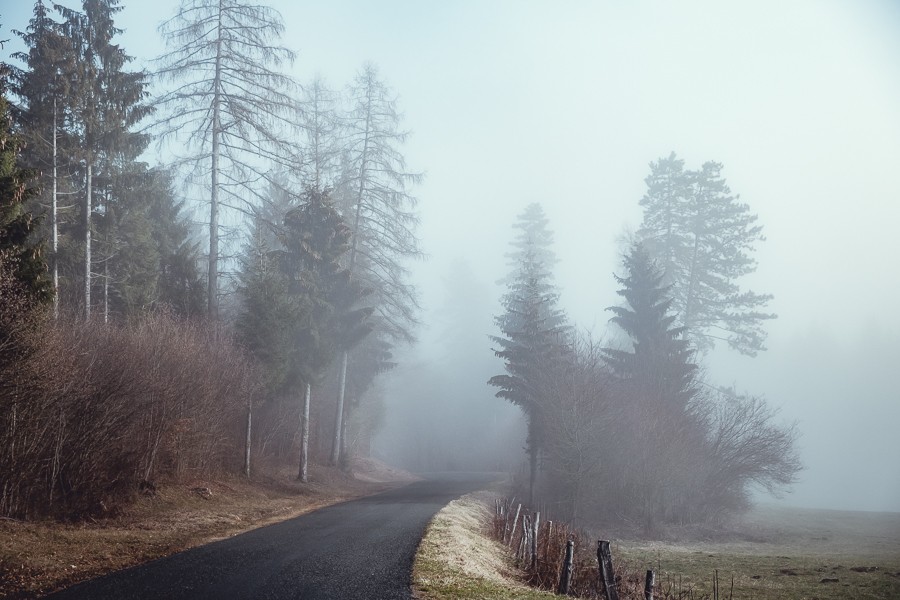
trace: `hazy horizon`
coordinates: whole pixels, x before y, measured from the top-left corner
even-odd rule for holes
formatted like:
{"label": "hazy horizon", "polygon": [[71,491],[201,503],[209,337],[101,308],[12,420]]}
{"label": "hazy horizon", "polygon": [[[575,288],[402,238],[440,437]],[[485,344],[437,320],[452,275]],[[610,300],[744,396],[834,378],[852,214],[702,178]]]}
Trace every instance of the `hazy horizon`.
{"label": "hazy horizon", "polygon": [[[561,303],[578,329],[603,339],[617,287],[623,234],[639,225],[648,164],[674,151],[693,169],[711,159],[722,163],[729,186],[756,213],[768,239],[757,246],[758,270],[741,285],[774,296],[767,351],[751,359],[720,346],[705,359],[709,381],[765,396],[783,420],[799,422],[801,457],[806,467],[786,504],[823,508],[900,511],[900,398],[893,373],[900,361],[900,233],[900,177],[900,4],[889,0],[720,3],[492,1],[296,3],[280,0],[268,3],[281,11],[287,28],[282,43],[299,54],[291,74],[304,83],[320,72],[335,89],[347,84],[364,61],[373,61],[397,94],[411,137],[404,149],[410,170],[426,172],[424,183],[412,191],[420,199],[421,241],[429,260],[411,265],[423,306],[418,345],[397,353],[405,362],[381,384],[391,402],[410,402],[410,365],[437,370],[446,354],[448,282],[467,269],[476,303],[456,318],[473,346],[468,367],[442,373],[445,383],[465,392],[466,407],[485,403],[485,413],[515,420],[486,384],[485,372],[503,370],[489,349],[493,315],[497,314],[514,218],[531,202],[542,203],[555,233]],[[125,1],[116,23],[126,31],[117,40],[142,68],[164,49],[155,26],[174,13],[177,1]],[[22,46],[10,30],[26,28],[33,3],[3,3],[4,60]],[[386,428],[399,436],[403,423]]]}

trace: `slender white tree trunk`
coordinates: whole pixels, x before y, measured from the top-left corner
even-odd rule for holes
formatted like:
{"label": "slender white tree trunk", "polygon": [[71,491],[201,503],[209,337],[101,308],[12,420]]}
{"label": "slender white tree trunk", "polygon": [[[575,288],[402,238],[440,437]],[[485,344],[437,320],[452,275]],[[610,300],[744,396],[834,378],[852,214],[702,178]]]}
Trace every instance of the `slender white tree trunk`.
{"label": "slender white tree trunk", "polygon": [[344,404],[346,384],[346,378],[348,362],[348,351],[345,350],[342,355],[341,367],[339,377],[339,385],[337,411],[335,430],[332,450],[331,463],[338,466],[341,456],[342,442],[343,420]]}
{"label": "slender white tree trunk", "polygon": [[109,256],[104,261],[103,290],[103,320],[104,324],[108,324],[109,320],[109,270],[108,266]]}
{"label": "slender white tree trunk", "polygon": [[248,401],[247,412],[246,434],[245,445],[244,468],[244,473],[246,477],[250,478],[250,467],[252,418],[252,401]]}
{"label": "slender white tree trunk", "polygon": [[[348,269],[352,278],[356,259],[361,218],[361,207],[365,193],[365,185],[370,138],[372,105],[371,90],[368,90],[364,145],[361,157],[358,192],[354,220],[353,239]],[[333,445],[331,461],[332,465],[338,465],[341,457],[343,428],[344,406],[348,360],[349,351],[345,349],[343,353],[340,374],[338,404],[335,429],[335,436]]]}
{"label": "slender white tree trunk", "polygon": [[87,163],[87,186],[85,200],[85,255],[84,278],[84,284],[85,320],[89,322],[91,314],[91,228],[92,196],[92,160],[89,156]]}
{"label": "slender white tree trunk", "polygon": [[308,483],[308,454],[310,427],[309,421],[310,417],[311,387],[310,383],[306,383],[306,388],[303,409],[301,417],[302,421],[301,428],[301,447],[300,462],[298,478],[303,483]]}
{"label": "slender white tree trunk", "polygon": [[57,170],[57,101],[54,97],[53,106],[52,157],[52,189],[51,212],[52,248],[52,281],[54,294],[53,299],[53,311],[54,319],[58,319],[59,315],[58,259],[58,227],[57,214],[58,210],[57,197],[58,195]]}
{"label": "slender white tree trunk", "polygon": [[215,66],[211,151],[211,199],[210,206],[208,276],[208,318],[215,322],[218,318],[218,259],[219,251],[218,247],[219,177],[219,166],[221,123],[221,76],[222,50],[221,46],[222,14],[224,9],[220,0]]}

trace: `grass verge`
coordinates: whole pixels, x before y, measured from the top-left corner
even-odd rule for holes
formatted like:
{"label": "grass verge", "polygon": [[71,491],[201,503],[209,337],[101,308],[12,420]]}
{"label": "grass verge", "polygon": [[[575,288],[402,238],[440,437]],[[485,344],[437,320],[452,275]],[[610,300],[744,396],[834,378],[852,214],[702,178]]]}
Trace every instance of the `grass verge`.
{"label": "grass verge", "polygon": [[487,502],[494,496],[488,492],[477,492],[453,501],[436,514],[426,531],[415,558],[413,574],[413,587],[415,596],[423,600],[457,600],[462,599],[503,600],[546,600],[554,595],[533,589],[522,582],[520,573],[512,564],[507,549],[487,536],[485,530],[491,517]]}

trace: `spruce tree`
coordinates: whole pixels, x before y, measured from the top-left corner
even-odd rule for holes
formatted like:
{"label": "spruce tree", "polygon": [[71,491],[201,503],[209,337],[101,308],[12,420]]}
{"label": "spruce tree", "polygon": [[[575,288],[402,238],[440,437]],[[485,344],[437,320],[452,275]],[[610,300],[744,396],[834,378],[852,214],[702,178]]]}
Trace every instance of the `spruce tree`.
{"label": "spruce tree", "polygon": [[12,278],[11,285],[25,297],[26,304],[32,306],[52,300],[53,287],[47,276],[47,265],[43,255],[43,244],[33,238],[37,223],[32,214],[26,210],[27,202],[37,194],[35,171],[20,168],[18,161],[23,142],[12,130],[7,97],[8,71],[6,65],[0,64],[0,276]]}
{"label": "spruce tree", "polygon": [[521,407],[528,420],[529,490],[530,501],[533,501],[539,453],[543,444],[542,420],[548,407],[548,394],[545,386],[551,372],[557,367],[569,344],[569,330],[564,313],[557,305],[559,295],[552,281],[551,265],[556,261],[551,248],[552,234],[547,227],[548,223],[540,206],[532,203],[519,217],[514,227],[520,231],[513,243],[514,250],[510,255],[514,261],[502,302],[504,313],[494,318],[502,335],[490,337],[496,345],[495,354],[504,361],[506,374],[492,377],[488,383],[501,389],[495,395]]}
{"label": "spruce tree", "polygon": [[673,301],[667,294],[671,288],[663,284],[663,273],[640,243],[634,245],[623,261],[627,274],[623,277],[616,276],[616,281],[623,286],[617,293],[624,298],[627,306],[616,306],[607,308],[616,315],[610,321],[619,327],[631,338],[632,348],[627,350],[609,348],[605,351],[608,363],[617,376],[628,383],[635,402],[648,402],[674,416],[681,415],[694,392],[693,377],[696,367],[692,362],[692,352],[688,342],[684,337],[685,328],[676,325],[676,318],[670,311]]}
{"label": "spruce tree", "polygon": [[[40,191],[35,197],[36,202],[49,208],[49,218],[43,220],[42,225],[50,230],[43,236],[50,240],[50,256],[54,314],[59,315],[60,221],[59,193],[69,189],[64,161],[59,157],[72,151],[73,139],[64,126],[72,117],[67,99],[74,66],[74,51],[72,39],[64,34],[60,23],[54,20],[44,0],[36,0],[26,32],[14,31],[24,42],[27,51],[14,53],[13,58],[22,62],[25,68],[12,68],[12,90],[20,101],[15,120],[25,143],[22,155],[23,165],[39,172]],[[34,205],[32,211],[39,210]]]}
{"label": "spruce tree", "polygon": [[115,26],[114,15],[122,10],[118,0],[82,0],[82,12],[58,6],[65,19],[62,30],[73,40],[75,61],[70,97],[73,126],[81,150],[78,155],[83,171],[83,200],[82,215],[84,262],[83,280],[84,290],[84,316],[90,319],[93,302],[91,298],[92,285],[94,212],[98,211],[103,217],[106,241],[104,265],[115,252],[115,204],[120,201],[121,179],[134,169],[131,164],[147,145],[147,137],[132,130],[151,110],[144,102],[147,95],[145,74],[139,71],[126,71],[125,66],[133,59],[112,39],[122,32]]}
{"label": "spruce tree", "polygon": [[692,362],[692,351],[687,340],[683,339],[684,328],[678,326],[669,310],[672,304],[661,270],[639,242],[634,245],[623,261],[627,274],[615,279],[623,286],[618,292],[627,305],[608,308],[614,315],[610,321],[627,333],[631,341],[631,349],[607,348],[604,352],[614,377],[616,400],[613,404],[617,423],[616,456],[609,459],[613,464],[614,480],[634,517],[641,519],[645,527],[652,533],[658,522],[672,519],[675,511],[690,494],[691,478],[687,476],[702,457],[703,427],[690,410],[690,404],[697,392],[695,379],[696,367]]}

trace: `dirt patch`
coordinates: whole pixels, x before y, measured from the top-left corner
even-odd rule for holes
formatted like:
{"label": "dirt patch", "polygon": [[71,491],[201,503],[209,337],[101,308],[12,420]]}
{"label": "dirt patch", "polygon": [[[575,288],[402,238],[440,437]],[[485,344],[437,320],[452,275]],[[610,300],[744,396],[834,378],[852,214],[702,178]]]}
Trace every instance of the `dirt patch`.
{"label": "dirt patch", "polygon": [[297,483],[291,469],[286,468],[255,476],[251,481],[239,478],[158,483],[155,495],[141,496],[114,518],[75,523],[0,521],[0,598],[18,599],[38,597],[88,579],[309,512],[322,507],[396,487],[414,479],[411,475],[374,461],[365,461],[362,479],[327,467],[312,467],[309,485]]}

